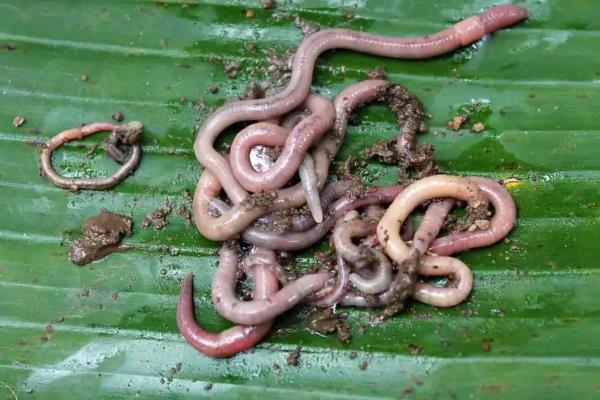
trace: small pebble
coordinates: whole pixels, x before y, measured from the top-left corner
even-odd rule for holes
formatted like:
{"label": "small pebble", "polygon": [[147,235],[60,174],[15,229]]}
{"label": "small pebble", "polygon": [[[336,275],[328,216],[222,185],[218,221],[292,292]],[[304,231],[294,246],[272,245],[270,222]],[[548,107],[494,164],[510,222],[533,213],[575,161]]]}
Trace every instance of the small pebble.
{"label": "small pebble", "polygon": [[252,10],[247,10],[246,15],[245,13],[246,18],[254,18],[255,14],[256,13]]}
{"label": "small pebble", "polygon": [[475,133],[480,133],[485,130],[485,126],[483,123],[479,122],[473,124],[471,131]]}
{"label": "small pebble", "polygon": [[22,116],[15,116],[13,120],[13,125],[16,127],[21,127],[25,122],[25,118]]}
{"label": "small pebble", "polygon": [[215,94],[219,92],[219,86],[217,85],[213,85],[209,87],[209,91],[214,94]]}
{"label": "small pebble", "polygon": [[275,8],[276,4],[274,0],[261,0],[261,5],[263,9],[271,9]]}
{"label": "small pebble", "polygon": [[121,122],[123,121],[125,117],[123,113],[123,112],[120,111],[112,114],[112,118],[114,121]]}
{"label": "small pebble", "polygon": [[363,361],[359,364],[359,368],[362,370],[366,370],[368,365],[367,361]]}
{"label": "small pebble", "polygon": [[447,123],[447,127],[451,129],[456,131],[460,129],[465,122],[467,121],[468,117],[463,115],[458,115],[460,116],[455,116],[452,120]]}
{"label": "small pebble", "polygon": [[89,81],[89,76],[86,74],[82,74],[80,78],[81,81]]}
{"label": "small pebble", "polygon": [[488,352],[491,350],[491,340],[489,339],[484,339],[483,342],[482,347],[483,351]]}
{"label": "small pebble", "polygon": [[475,220],[474,225],[480,230],[485,230],[489,229],[490,224],[489,220],[481,219],[477,219],[479,220]]}

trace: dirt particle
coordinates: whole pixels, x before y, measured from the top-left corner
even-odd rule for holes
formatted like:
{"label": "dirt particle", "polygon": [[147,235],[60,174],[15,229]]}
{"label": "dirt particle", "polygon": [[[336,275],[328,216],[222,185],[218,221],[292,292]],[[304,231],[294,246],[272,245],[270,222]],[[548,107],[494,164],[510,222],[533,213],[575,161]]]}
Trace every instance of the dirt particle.
{"label": "dirt particle", "polygon": [[367,79],[378,80],[384,80],[388,77],[386,77],[386,73],[383,67],[379,66],[374,69],[370,71],[367,72]]}
{"label": "dirt particle", "polygon": [[301,354],[300,352],[302,348],[298,347],[297,346],[294,350],[289,353],[286,360],[288,365],[296,367],[298,367]]}
{"label": "dirt particle", "polygon": [[258,48],[256,44],[257,43],[247,42],[244,45],[244,49],[247,51],[254,53]]}
{"label": "dirt particle", "polygon": [[0,50],[1,49],[5,51],[14,51],[18,48],[17,47],[11,44],[4,44],[0,46]]}
{"label": "dirt particle", "polygon": [[468,116],[464,115],[456,115],[452,120],[448,121],[447,126],[450,129],[457,131],[467,122],[468,118]]}
{"label": "dirt particle", "polygon": [[350,351],[349,357],[350,359],[354,359],[357,358],[358,354],[356,351],[352,351],[351,353]]}
{"label": "dirt particle", "polygon": [[474,124],[473,125],[471,129],[473,133],[480,133],[485,130],[485,126],[482,122],[478,122]]}
{"label": "dirt particle", "polygon": [[232,79],[236,78],[241,67],[241,66],[240,62],[239,62],[231,60],[227,61],[223,61],[223,65],[224,71],[227,76]]}
{"label": "dirt particle", "polygon": [[168,200],[165,203],[155,210],[150,212],[144,219],[141,224],[142,229],[147,229],[151,225],[153,225],[155,230],[160,230],[164,228],[169,222],[167,218],[170,214],[172,212],[173,206]]}
{"label": "dirt particle", "polygon": [[254,18],[255,16],[255,12],[252,10],[250,9],[246,11],[245,16],[245,17],[251,19],[249,18]]}
{"label": "dirt particle", "polygon": [[244,91],[244,93],[240,100],[249,100],[260,99],[265,97],[265,90],[262,85],[255,81],[253,81],[247,85]]}
{"label": "dirt particle", "polygon": [[424,347],[416,344],[409,344],[409,346],[408,346],[410,351],[413,355],[417,355],[421,353],[424,349]]}
{"label": "dirt particle", "polygon": [[118,122],[122,122],[125,118],[125,116],[123,112],[119,111],[114,113],[113,112],[112,116],[111,116],[114,121]]}
{"label": "dirt particle", "polygon": [[57,318],[55,322],[57,323],[61,323],[65,321],[65,317],[63,316],[59,316],[61,317]]}
{"label": "dirt particle", "polygon": [[19,127],[23,126],[26,120],[25,119],[23,116],[17,115],[19,116],[15,116],[12,122],[14,126],[18,128]]}
{"label": "dirt particle", "polygon": [[210,93],[214,94],[218,93],[220,89],[218,85],[213,85],[209,87],[209,89]]}
{"label": "dirt particle", "polygon": [[274,0],[261,0],[261,5],[263,9],[272,9],[276,7],[276,4]]}
{"label": "dirt particle", "polygon": [[85,82],[89,81],[90,78],[89,77],[87,74],[83,74],[80,76],[80,80]]}
{"label": "dirt particle", "polygon": [[468,316],[469,317],[478,315],[478,312],[471,308],[467,308],[467,309],[460,310],[460,314],[464,316]]}
{"label": "dirt particle", "polygon": [[482,392],[495,393],[499,393],[504,391],[508,388],[504,385],[498,384],[487,384],[481,386],[481,390]]}
{"label": "dirt particle", "polygon": [[343,10],[341,13],[342,16],[348,20],[350,20],[354,19],[354,14],[348,10]]}
{"label": "dirt particle", "polygon": [[484,352],[488,352],[491,351],[491,345],[492,339],[484,339],[482,343],[482,349]]}
{"label": "dirt particle", "polygon": [[182,196],[186,201],[190,201],[190,203],[193,199],[192,195],[191,194],[188,190],[184,190],[183,192],[182,190]]}
{"label": "dirt particle", "polygon": [[177,207],[176,211],[178,215],[182,217],[186,226],[189,227],[192,225],[192,215],[191,211],[187,209],[185,205],[181,204]]}
{"label": "dirt particle", "polygon": [[115,251],[122,251],[125,249],[119,246],[123,237],[132,235],[132,221],[129,217],[104,210],[99,215],[91,218],[84,222],[83,227],[83,234],[81,238],[74,241],[71,247],[68,258],[72,262],[77,265],[84,265],[96,260],[100,259]]}
{"label": "dirt particle", "polygon": [[496,309],[492,309],[490,312],[492,315],[500,317],[504,317],[505,314],[504,309],[500,308],[494,308]]}
{"label": "dirt particle", "polygon": [[359,368],[362,370],[366,370],[368,366],[368,362],[367,361],[363,361],[359,364]]}
{"label": "dirt particle", "polygon": [[278,375],[281,373],[281,368],[278,363],[273,363],[272,365],[272,369],[275,374]]}
{"label": "dirt particle", "polygon": [[204,390],[206,391],[210,391],[213,387],[213,384],[212,383],[208,383],[204,386]]}
{"label": "dirt particle", "polygon": [[397,144],[397,139],[392,139],[390,140],[382,140],[376,143],[369,147],[363,149],[362,153],[365,158],[370,159],[374,159],[382,163],[391,165],[398,164],[400,160]]}
{"label": "dirt particle", "polygon": [[309,36],[319,31],[320,30],[320,26],[318,24],[305,20],[298,16],[297,15],[294,19],[294,25],[301,30],[303,36]]}
{"label": "dirt particle", "polygon": [[256,208],[267,208],[271,206],[277,197],[277,191],[267,191],[269,192],[257,193],[252,193],[241,202],[241,206],[248,210]]}

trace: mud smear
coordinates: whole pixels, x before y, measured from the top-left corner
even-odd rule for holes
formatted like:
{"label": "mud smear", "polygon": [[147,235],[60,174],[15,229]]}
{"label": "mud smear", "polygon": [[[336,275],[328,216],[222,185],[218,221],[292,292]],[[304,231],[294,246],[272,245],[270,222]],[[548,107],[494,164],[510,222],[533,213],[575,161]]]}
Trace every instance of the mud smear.
{"label": "mud smear", "polygon": [[132,232],[132,221],[129,217],[107,211],[102,211],[101,215],[88,219],[83,225],[83,236],[72,243],[68,258],[71,262],[77,265],[85,265],[102,258],[113,252],[128,250],[119,246],[124,236],[131,236]]}

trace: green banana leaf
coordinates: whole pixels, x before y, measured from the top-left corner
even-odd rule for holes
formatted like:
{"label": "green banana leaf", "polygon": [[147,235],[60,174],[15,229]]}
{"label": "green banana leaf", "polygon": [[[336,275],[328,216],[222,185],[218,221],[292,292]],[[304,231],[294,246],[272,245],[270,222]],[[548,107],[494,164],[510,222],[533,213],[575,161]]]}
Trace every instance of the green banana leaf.
{"label": "green banana leaf", "polygon": [[[296,15],[325,27],[341,27],[396,36],[425,35],[498,3],[494,0],[279,0],[276,10],[262,10],[259,0],[136,1],[2,0],[0,4],[0,305],[0,399],[112,399],[126,397],[179,399],[205,396],[223,399],[417,398],[423,399],[600,397],[600,268],[597,245],[600,234],[600,6],[596,0],[527,0],[532,19],[450,55],[422,61],[391,60],[344,51],[330,52],[319,59],[313,87],[330,98],[346,86],[365,78],[367,70],[383,65],[390,79],[404,85],[421,99],[430,115],[428,132],[419,139],[434,144],[439,162],[447,172],[506,179],[519,208],[518,225],[505,242],[459,255],[474,270],[475,286],[471,298],[459,307],[442,309],[411,303],[406,311],[376,327],[368,324],[375,311],[347,309],[353,339],[349,344],[308,331],[305,322],[306,309],[300,308],[279,319],[271,336],[252,351],[222,360],[207,358],[194,350],[179,336],[174,314],[182,277],[189,270],[196,274],[196,314],[206,328],[217,331],[229,326],[211,307],[209,290],[219,244],[206,240],[173,211],[168,227],[158,231],[139,227],[145,215],[165,202],[190,207],[181,192],[192,191],[201,171],[192,151],[196,126],[227,98],[240,96],[252,78],[243,70],[234,80],[224,74],[222,60],[240,62],[243,68],[267,66],[266,50],[273,47],[281,51],[298,44],[302,35],[292,22]],[[144,122],[143,159],[135,174],[112,190],[71,192],[54,187],[38,173],[39,144],[62,130],[87,122],[107,121],[119,110],[127,119]],[[104,208],[133,217],[136,233],[125,242],[135,248],[80,268],[67,262],[68,242],[81,233],[81,223]],[[101,176],[116,168],[101,149],[93,151],[98,135],[55,152],[55,163],[66,176]],[[366,146],[397,134],[393,115],[376,104],[361,111],[362,124],[351,127],[338,161]],[[447,121],[473,103],[481,106],[472,119],[485,123],[485,132],[471,133],[468,124],[457,133],[445,127]],[[372,163],[376,182],[393,182],[395,170]],[[288,366],[285,358],[298,346],[302,347],[299,366]],[[310,251],[295,260],[300,267],[311,262]],[[18,128],[13,125],[15,115],[27,120]],[[218,94],[208,91],[218,84]]]}

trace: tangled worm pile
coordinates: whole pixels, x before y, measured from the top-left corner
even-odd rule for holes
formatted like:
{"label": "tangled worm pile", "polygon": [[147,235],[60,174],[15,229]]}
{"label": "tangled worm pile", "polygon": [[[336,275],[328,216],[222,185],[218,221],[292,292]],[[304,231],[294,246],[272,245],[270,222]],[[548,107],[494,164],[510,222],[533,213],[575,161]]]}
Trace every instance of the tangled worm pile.
{"label": "tangled worm pile", "polygon": [[[507,3],[466,19],[439,33],[414,39],[399,39],[340,29],[323,30],[306,37],[295,54],[290,83],[281,93],[269,98],[228,103],[213,113],[200,129],[193,149],[203,168],[193,199],[194,219],[199,232],[209,239],[223,241],[218,268],[212,283],[212,300],[219,314],[238,325],[217,334],[205,331],[194,319],[193,274],[185,276],[177,313],[177,321],[181,333],[192,346],[208,356],[225,357],[253,347],[267,334],[275,318],[301,302],[307,302],[317,307],[341,306],[384,307],[381,320],[399,311],[408,296],[430,305],[445,307],[457,305],[469,296],[473,279],[470,269],[458,259],[448,256],[468,249],[490,245],[505,237],[515,225],[516,207],[509,193],[498,183],[485,178],[437,175],[432,146],[415,142],[416,134],[427,131],[422,104],[403,87],[384,80],[372,79],[354,84],[340,92],[332,102],[322,96],[309,92],[316,58],[324,51],[341,48],[387,57],[418,59],[440,55],[475,42],[490,33],[527,18],[527,10]],[[105,123],[86,125],[60,133],[44,144],[40,157],[41,171],[54,185],[71,190],[110,188],[121,182],[137,167],[141,156],[140,139],[142,123],[132,122],[121,126]],[[368,186],[347,172],[337,181],[328,180],[329,167],[342,144],[352,110],[373,101],[384,102],[398,117],[399,134],[394,140],[379,144],[380,150],[370,152],[384,161],[398,163],[401,184],[393,186]],[[62,144],[102,131],[111,131],[107,144],[108,155],[122,165],[111,177],[95,179],[64,178],[52,166],[52,152]],[[276,251],[299,251],[312,246],[331,231],[337,259],[333,265],[322,265],[317,271],[292,280],[278,261]],[[216,151],[212,144],[223,130],[239,122],[252,122],[237,134],[226,157]],[[443,237],[437,237],[458,200],[467,204],[465,224]],[[241,271],[254,281],[253,300],[241,302],[235,289]],[[416,281],[419,276],[449,276],[453,284],[443,287]],[[410,218],[413,211],[425,204],[427,208],[419,227],[413,234]],[[253,247],[241,258],[240,240]],[[489,204],[494,208],[493,216],[488,222]]]}
{"label": "tangled worm pile", "polygon": [[[211,115],[200,129],[194,147],[197,158],[204,168],[194,195],[194,219],[199,232],[209,239],[223,241],[218,267],[212,283],[212,300],[219,314],[238,325],[216,334],[202,329],[194,318],[193,275],[189,273],[184,280],[177,316],[180,332],[192,346],[208,356],[225,357],[252,347],[266,335],[276,317],[303,301],[319,307],[329,307],[337,304],[367,307],[384,307],[382,319],[400,310],[407,296],[431,305],[446,307],[458,304],[468,297],[472,287],[472,273],[465,264],[449,255],[472,248],[490,245],[504,237],[515,225],[516,211],[512,198],[500,184],[485,178],[436,175],[436,168],[431,162],[432,146],[415,144],[415,135],[428,129],[422,120],[425,114],[419,101],[402,87],[384,80],[366,80],[346,88],[331,101],[309,91],[316,58],[324,51],[341,48],[387,57],[420,59],[443,54],[477,41],[487,34],[527,18],[527,10],[513,5],[502,5],[466,19],[439,33],[418,38],[399,39],[340,29],[323,30],[306,37],[295,54],[291,79],[286,89],[273,97],[227,103]],[[398,117],[399,135],[387,148],[399,166],[402,185],[390,186],[367,186],[355,179],[328,180],[329,167],[343,141],[351,111],[372,101],[385,102]],[[332,240],[337,256],[336,264],[291,280],[278,261],[276,251],[298,251],[308,248],[333,229]],[[478,221],[481,229],[456,230],[444,237],[436,238],[457,200],[467,203],[466,228]],[[226,156],[214,150],[214,141],[223,130],[240,121],[249,123],[234,139]],[[255,282],[252,301],[241,301],[234,290],[242,271]],[[428,208],[414,236],[407,221],[414,210],[428,201]],[[418,276],[449,276],[454,284],[444,287],[417,281]],[[241,256],[240,240],[252,245],[246,256]],[[487,222],[489,204],[494,208],[493,217]]]}

